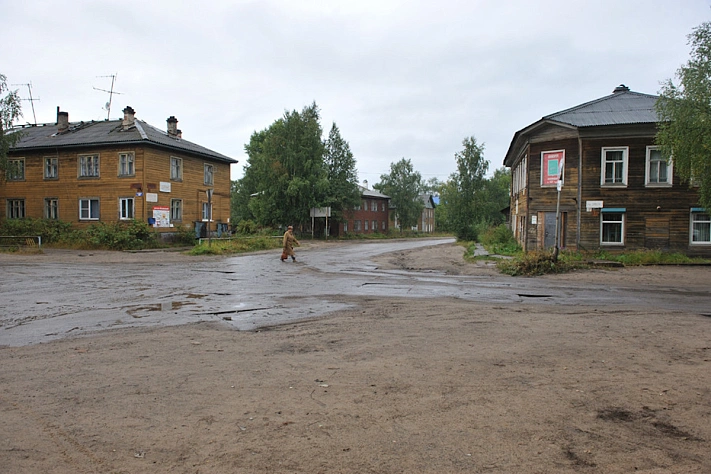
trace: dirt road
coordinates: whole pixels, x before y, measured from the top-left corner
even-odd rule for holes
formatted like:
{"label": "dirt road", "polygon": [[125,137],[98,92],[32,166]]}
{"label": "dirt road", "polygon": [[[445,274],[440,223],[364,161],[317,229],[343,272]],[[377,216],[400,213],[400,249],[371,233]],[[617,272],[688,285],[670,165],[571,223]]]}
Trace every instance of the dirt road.
{"label": "dirt road", "polygon": [[[709,298],[711,271],[708,267],[646,267],[620,270],[597,270],[535,279],[536,284],[606,285],[611,291],[600,305],[567,306],[559,301],[480,302],[476,298],[345,295],[332,298],[351,308],[313,319],[245,332],[218,322],[114,330],[28,346],[0,348],[0,473],[151,473],[155,472],[204,473],[393,473],[549,473],[580,472],[706,473],[711,471],[711,313],[685,309],[684,300]],[[471,282],[499,278],[490,265],[462,263],[460,246],[440,245],[370,258],[378,270],[419,274],[472,276]],[[664,298],[679,301],[679,307],[640,305],[641,290],[664,289]],[[631,305],[624,300],[628,290],[635,296]]]}

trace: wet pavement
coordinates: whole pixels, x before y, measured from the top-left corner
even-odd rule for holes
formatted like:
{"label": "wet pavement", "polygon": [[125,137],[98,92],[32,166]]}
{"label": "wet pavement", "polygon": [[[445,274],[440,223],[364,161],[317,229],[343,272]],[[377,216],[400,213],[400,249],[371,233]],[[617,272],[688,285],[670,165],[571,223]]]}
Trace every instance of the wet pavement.
{"label": "wet pavement", "polygon": [[370,260],[380,254],[454,242],[453,239],[411,240],[337,244],[300,249],[297,263],[279,261],[278,251],[192,262],[140,263],[75,263],[16,262],[2,264],[0,286],[0,346],[22,346],[114,328],[146,327],[216,321],[242,331],[322,315],[350,307],[342,301],[368,297],[406,297],[417,298],[450,297],[490,303],[517,303],[595,306],[628,305],[705,313],[711,306],[711,293],[680,293],[678,289],[619,287],[531,278],[516,278],[505,276],[457,276],[440,273],[380,269]]}

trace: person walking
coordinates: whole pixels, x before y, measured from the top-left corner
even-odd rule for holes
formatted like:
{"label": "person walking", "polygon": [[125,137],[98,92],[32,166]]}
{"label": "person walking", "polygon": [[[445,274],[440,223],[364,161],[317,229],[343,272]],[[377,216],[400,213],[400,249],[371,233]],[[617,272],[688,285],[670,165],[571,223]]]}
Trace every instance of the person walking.
{"label": "person walking", "polygon": [[300,246],[300,244],[293,234],[293,226],[289,225],[287,230],[284,234],[283,239],[283,251],[281,257],[281,261],[284,262],[289,255],[292,259],[295,263],[296,259],[295,254],[293,249],[293,245]]}

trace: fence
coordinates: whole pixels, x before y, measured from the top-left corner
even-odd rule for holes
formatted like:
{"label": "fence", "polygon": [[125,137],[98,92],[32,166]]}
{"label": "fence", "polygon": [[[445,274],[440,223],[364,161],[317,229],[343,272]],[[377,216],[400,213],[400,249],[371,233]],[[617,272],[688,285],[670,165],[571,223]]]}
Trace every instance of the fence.
{"label": "fence", "polygon": [[19,248],[41,249],[42,243],[41,236],[0,236],[0,248],[9,249],[21,249]]}

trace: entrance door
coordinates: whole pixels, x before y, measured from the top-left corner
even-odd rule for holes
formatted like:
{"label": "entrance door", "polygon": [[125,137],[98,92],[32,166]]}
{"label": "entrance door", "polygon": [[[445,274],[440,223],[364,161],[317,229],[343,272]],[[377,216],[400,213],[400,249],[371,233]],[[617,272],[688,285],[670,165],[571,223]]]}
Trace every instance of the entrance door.
{"label": "entrance door", "polygon": [[555,247],[556,225],[556,212],[545,212],[544,221],[544,249],[550,249]]}

